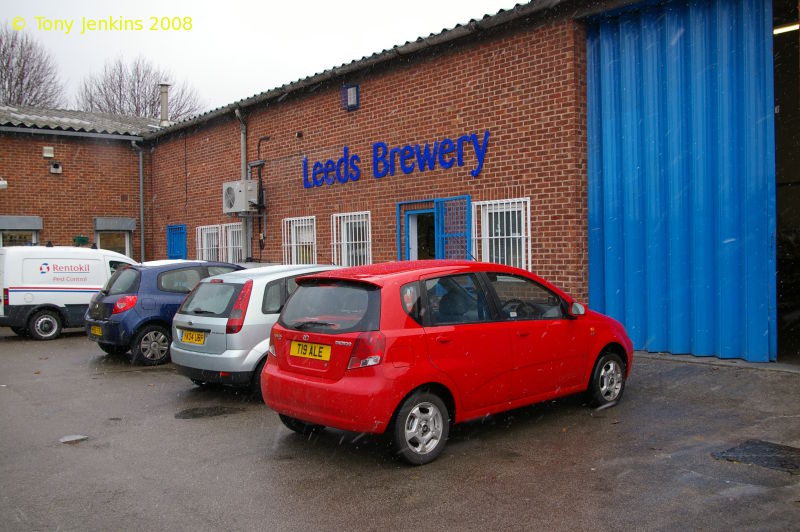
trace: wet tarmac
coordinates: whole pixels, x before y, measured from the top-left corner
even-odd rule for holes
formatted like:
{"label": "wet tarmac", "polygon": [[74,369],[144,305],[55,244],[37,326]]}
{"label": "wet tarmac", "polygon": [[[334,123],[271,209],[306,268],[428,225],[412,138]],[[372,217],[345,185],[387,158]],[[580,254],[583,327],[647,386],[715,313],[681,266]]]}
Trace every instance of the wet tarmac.
{"label": "wet tarmac", "polygon": [[[200,388],[175,373],[171,365],[152,368],[132,366],[123,357],[106,356],[79,332],[49,343],[23,340],[0,328],[0,530],[217,529],[354,530],[564,530],[587,529],[647,530],[701,529],[796,530],[800,517],[800,475],[790,467],[771,467],[800,448],[800,367],[780,364],[762,365],[646,354],[638,355],[622,402],[601,412],[587,408],[579,396],[566,398],[456,426],[440,459],[424,467],[409,467],[392,455],[383,438],[327,429],[304,438],[287,430],[266,406],[239,392],[222,388]],[[58,439],[75,434],[86,438],[66,445]]]}

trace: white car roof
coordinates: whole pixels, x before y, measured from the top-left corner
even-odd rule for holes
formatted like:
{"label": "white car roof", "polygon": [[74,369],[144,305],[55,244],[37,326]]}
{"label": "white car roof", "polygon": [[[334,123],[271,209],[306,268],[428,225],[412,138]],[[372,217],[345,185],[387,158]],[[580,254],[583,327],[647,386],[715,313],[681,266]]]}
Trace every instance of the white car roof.
{"label": "white car roof", "polygon": [[329,265],[313,265],[306,264],[302,265],[276,265],[252,268],[216,275],[205,279],[201,282],[208,282],[212,279],[220,279],[228,281],[234,281],[238,280],[245,281],[250,279],[275,278],[279,278],[306,273],[313,273],[341,268],[341,266]]}

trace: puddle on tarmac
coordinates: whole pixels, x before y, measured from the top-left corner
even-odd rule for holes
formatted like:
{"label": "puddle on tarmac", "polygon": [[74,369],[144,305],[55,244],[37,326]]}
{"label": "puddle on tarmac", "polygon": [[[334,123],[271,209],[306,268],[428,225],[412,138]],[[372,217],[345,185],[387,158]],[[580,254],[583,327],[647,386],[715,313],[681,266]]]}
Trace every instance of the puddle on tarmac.
{"label": "puddle on tarmac", "polygon": [[760,440],[748,440],[740,445],[721,452],[715,452],[711,455],[717,459],[755,465],[789,473],[793,475],[800,475],[800,449],[793,447],[782,445]]}
{"label": "puddle on tarmac", "polygon": [[175,419],[191,419],[229,415],[244,412],[245,408],[222,406],[212,406],[208,407],[197,407],[184,410],[175,414]]}

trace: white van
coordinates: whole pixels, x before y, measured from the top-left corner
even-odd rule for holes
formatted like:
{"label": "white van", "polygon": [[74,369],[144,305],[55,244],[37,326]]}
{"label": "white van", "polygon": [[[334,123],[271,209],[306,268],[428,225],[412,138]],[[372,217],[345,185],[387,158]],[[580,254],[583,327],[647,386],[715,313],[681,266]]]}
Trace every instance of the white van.
{"label": "white van", "polygon": [[29,336],[38,340],[49,340],[57,338],[64,327],[78,327],[83,325],[84,316],[92,296],[103,288],[110,277],[120,265],[137,263],[130,257],[108,250],[71,247],[55,247],[25,246],[0,248],[0,285],[2,289],[2,304],[0,308],[0,326],[7,326],[20,336]]}

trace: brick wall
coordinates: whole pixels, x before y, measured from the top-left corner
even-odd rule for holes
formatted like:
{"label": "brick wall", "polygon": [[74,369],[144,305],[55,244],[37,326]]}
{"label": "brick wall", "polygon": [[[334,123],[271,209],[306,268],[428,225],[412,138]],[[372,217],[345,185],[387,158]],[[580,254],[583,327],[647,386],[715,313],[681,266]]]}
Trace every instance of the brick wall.
{"label": "brick wall", "polygon": [[[36,135],[17,135],[1,134],[0,139],[0,175],[8,181],[8,189],[0,191],[0,215],[41,216],[43,226],[38,238],[42,244],[50,241],[55,245],[73,245],[73,236],[88,235],[90,244],[94,242],[94,218],[100,216],[133,218],[137,220],[137,229],[132,236],[132,252],[134,258],[139,258],[139,210],[138,155],[128,142]],[[54,147],[54,159],[62,163],[62,174],[51,174],[49,168],[51,159],[42,158],[44,146]]]}
{"label": "brick wall", "polygon": [[[361,108],[353,113],[340,108],[339,84],[323,87],[248,111],[247,161],[256,159],[257,138],[268,134],[271,138],[262,148],[262,157],[268,161],[263,173],[268,194],[265,261],[281,262],[281,219],[288,217],[316,215],[318,262],[330,262],[331,214],[366,210],[372,212],[373,262],[396,260],[396,202],[470,194],[473,201],[531,197],[533,270],[584,300],[587,296],[587,154],[586,142],[585,32],[580,22],[561,20],[517,29],[450,48],[435,55],[403,59],[344,81],[360,84]],[[186,222],[188,257],[195,257],[194,227],[235,221],[222,215],[221,182],[238,179],[240,171],[239,124],[232,114],[227,118],[159,140],[153,147],[150,204],[153,225],[151,243],[157,256],[166,255],[166,226]],[[394,175],[376,179],[372,176],[372,143],[382,141],[390,147],[419,144],[474,133],[481,137],[487,129],[491,135],[482,171],[478,177],[469,176],[476,157],[467,149],[464,166],[405,174],[398,168]],[[340,159],[344,146],[360,157],[361,178],[356,182],[304,189],[301,163]]]}
{"label": "brick wall", "polygon": [[[222,182],[240,180],[240,124],[232,115],[230,120],[209,125],[199,130],[184,132],[168,138],[160,138],[153,145],[151,168],[152,176],[148,181],[146,196],[149,192],[148,210],[153,214],[145,217],[152,222],[151,232],[148,236],[150,254],[160,258],[167,257],[167,225],[187,224],[187,258],[196,259],[195,230],[196,226],[236,222],[241,219],[224,216],[222,209]],[[252,156],[248,155],[248,160],[256,159],[254,146]]]}

